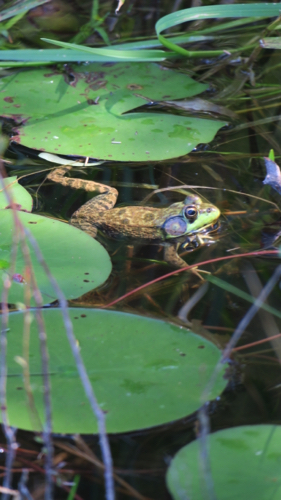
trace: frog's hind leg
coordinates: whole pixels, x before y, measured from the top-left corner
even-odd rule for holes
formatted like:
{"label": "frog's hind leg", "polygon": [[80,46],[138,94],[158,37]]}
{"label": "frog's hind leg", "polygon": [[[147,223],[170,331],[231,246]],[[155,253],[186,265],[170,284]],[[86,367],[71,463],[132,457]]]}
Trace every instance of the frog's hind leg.
{"label": "frog's hind leg", "polygon": [[80,189],[89,192],[94,192],[99,193],[103,195],[107,193],[106,200],[107,198],[107,202],[102,207],[102,200],[99,201],[99,205],[102,209],[106,210],[111,208],[115,205],[118,195],[118,191],[114,188],[112,188],[106,185],[92,181],[75,178],[65,177],[65,174],[71,171],[74,168],[70,166],[65,166],[54,169],[47,175],[47,179],[51,180],[64,186],[73,188],[74,189]]}
{"label": "frog's hind leg", "polygon": [[74,213],[71,218],[71,224],[81,229],[89,234],[93,237],[95,237],[97,233],[97,229],[101,215],[105,211],[114,207],[118,196],[118,191],[114,188],[94,181],[65,177],[65,174],[71,171],[74,168],[70,166],[63,166],[52,171],[47,177],[49,179],[64,186],[70,187],[76,189],[82,189],[88,192],[98,193],[98,195],[94,197],[87,202]]}
{"label": "frog's hind leg", "polygon": [[89,222],[84,218],[73,218],[73,216],[72,215],[70,222],[72,226],[76,227],[84,232],[85,232],[91,236],[91,237],[95,238],[97,234],[97,227],[92,224],[94,223]]}
{"label": "frog's hind leg", "polygon": [[[97,229],[100,225],[105,211],[111,209],[115,204],[118,194],[117,190],[110,188],[110,191],[108,193],[108,186],[96,184],[97,186],[102,188],[97,192],[102,193],[87,202],[72,214],[70,221],[71,225],[72,225],[86,232],[95,238],[97,234]],[[106,193],[106,200],[103,198]],[[113,194],[113,189],[117,192]]]}

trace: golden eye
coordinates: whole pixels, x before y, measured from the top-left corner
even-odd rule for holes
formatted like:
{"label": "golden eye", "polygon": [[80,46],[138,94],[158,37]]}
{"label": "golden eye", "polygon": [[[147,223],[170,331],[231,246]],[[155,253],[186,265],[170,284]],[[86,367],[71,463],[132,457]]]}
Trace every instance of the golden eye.
{"label": "golden eye", "polygon": [[186,207],[185,206],[184,213],[187,219],[189,219],[189,221],[193,221],[197,218],[198,214],[198,211],[196,206],[195,205],[191,205]]}

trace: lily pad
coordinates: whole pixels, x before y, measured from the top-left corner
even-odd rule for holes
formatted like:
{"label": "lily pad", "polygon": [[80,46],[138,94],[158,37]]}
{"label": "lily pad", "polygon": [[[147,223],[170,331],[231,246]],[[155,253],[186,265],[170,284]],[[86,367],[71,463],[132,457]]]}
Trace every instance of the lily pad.
{"label": "lily pad", "polygon": [[[67,299],[73,299],[97,287],[105,281],[111,272],[111,264],[109,256],[105,249],[95,240],[85,233],[65,223],[37,215],[18,211],[17,214],[24,227],[28,229],[35,238],[52,274],[55,278]],[[12,210],[0,210],[0,273],[6,275],[9,271],[11,252],[14,230],[14,220]],[[28,279],[25,260],[19,243],[18,248],[15,268],[11,277],[12,281],[8,299],[9,303],[24,302],[25,291],[28,284]],[[42,267],[38,262],[35,254],[30,244],[29,245],[33,268],[38,286],[41,292],[44,304],[54,301],[57,297]],[[3,288],[3,279],[0,279],[0,295]],[[35,305],[33,299],[31,304]]]}
{"label": "lily pad", "polygon": [[151,102],[178,99],[194,96],[206,89],[207,85],[196,82],[184,74],[164,68],[156,64],[131,63],[101,64],[96,63],[85,65],[73,65],[70,76],[57,70],[48,73],[46,69],[36,69],[15,73],[0,79],[0,115],[14,119],[20,126],[15,129],[13,139],[30,148],[62,155],[82,155],[106,160],[135,161],[160,160],[185,155],[200,143],[206,143],[212,140],[217,131],[227,123],[216,120],[187,117],[160,112],[147,111],[127,113]]}
{"label": "lily pad", "polygon": [[[99,404],[106,414],[106,430],[111,433],[129,431],[159,425],[183,417],[196,410],[201,405],[200,398],[203,390],[220,356],[220,351],[215,345],[203,338],[179,326],[159,320],[119,312],[93,309],[71,308],[69,312],[85,365]],[[92,413],[83,389],[65,333],[60,309],[46,309],[42,311],[47,334],[51,390],[53,431],[64,433],[90,433],[97,432],[96,418]],[[23,384],[21,366],[15,361],[22,353],[24,312],[16,312],[9,315],[8,348],[7,406],[10,425],[36,431],[34,412],[29,408]],[[30,327],[29,366],[31,386],[35,405],[43,426],[44,421],[43,386],[37,325],[34,318]],[[209,396],[213,399],[225,388],[226,380],[221,376]]]}
{"label": "lily pad", "polygon": [[[232,428],[211,434],[208,438],[208,450],[210,455],[211,473],[214,486],[215,498],[222,500],[231,500],[235,499],[244,500],[251,498],[258,500],[279,500],[281,492],[281,478],[280,474],[281,458],[281,426],[267,425],[257,425]],[[167,484],[174,500],[203,500],[210,498],[206,491],[206,484],[202,474],[202,464],[200,464],[199,447],[199,442],[195,441],[180,450],[173,459],[167,473]]]}
{"label": "lily pad", "polygon": [[0,187],[0,209],[4,209],[8,207],[9,203],[5,191],[7,190],[10,197],[14,203],[16,203],[18,209],[28,211],[26,212],[31,212],[33,203],[32,202],[32,198],[26,189],[17,182],[17,178],[16,176],[10,177],[3,179],[3,184],[4,182],[5,189]]}

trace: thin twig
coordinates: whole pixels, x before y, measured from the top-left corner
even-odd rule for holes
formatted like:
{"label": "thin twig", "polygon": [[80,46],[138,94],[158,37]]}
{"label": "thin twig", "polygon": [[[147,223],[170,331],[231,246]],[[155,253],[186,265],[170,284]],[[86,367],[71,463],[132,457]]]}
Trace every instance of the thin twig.
{"label": "thin twig", "polygon": [[[22,224],[15,209],[13,211],[15,222],[15,226],[19,228],[21,233],[26,236],[33,248],[38,261],[45,271],[58,297],[67,334],[81,379],[83,385],[93,411],[96,416],[98,423],[101,450],[105,467],[105,482],[106,496],[107,500],[114,500],[114,485],[112,467],[112,460],[105,425],[105,417],[97,402],[78,347],[76,341],[67,307],[67,302],[56,281],[50,272],[36,241],[30,232]],[[46,336],[42,314],[40,307],[42,304],[41,294],[36,284],[35,279],[31,272],[34,297],[36,304],[39,308],[36,312],[36,316],[39,326],[39,332],[42,360],[42,368],[44,383],[45,415],[46,417],[44,439],[47,450],[45,465],[46,476],[47,482],[46,481],[45,500],[51,500],[52,496],[52,473],[51,469],[53,452],[52,446],[50,438],[51,434],[51,415],[50,392],[48,373],[48,356],[46,348]],[[30,267],[31,264],[28,247],[24,239],[22,241],[22,251]],[[12,201],[7,193],[8,202],[12,206]],[[5,370],[3,380],[5,380],[6,372]],[[4,356],[6,351],[4,344]],[[10,286],[9,282],[6,286]]]}
{"label": "thin twig", "polygon": [[217,379],[222,370],[222,367],[230,358],[232,351],[238,342],[247,327],[259,310],[262,304],[264,303],[281,276],[281,264],[275,270],[272,276],[244,317],[239,323],[230,340],[223,352],[220,360],[216,366],[214,371],[209,381],[202,394],[202,398],[203,405],[199,412],[200,432],[199,443],[200,443],[202,466],[205,473],[204,477],[206,480],[209,499],[212,500],[216,499],[216,497],[210,479],[209,455],[207,447],[207,439],[210,424],[207,409],[207,401]]}
{"label": "thin twig", "polygon": [[[37,306],[36,317],[39,327],[39,335],[41,354],[42,371],[44,384],[45,422],[45,426],[43,437],[46,450],[45,459],[46,482],[45,495],[45,500],[52,500],[53,483],[52,478],[52,470],[53,448],[51,438],[52,429],[51,408],[51,395],[48,364],[48,355],[46,341],[46,335],[43,317],[41,309],[43,303],[41,294],[36,282],[32,267],[30,252],[25,240],[24,228],[14,207],[15,206],[9,192],[5,189],[5,194],[9,204],[12,208],[15,231],[13,239],[10,273],[5,279],[2,297],[2,306],[4,313],[2,319],[1,342],[1,348],[3,345],[3,354],[1,349],[1,360],[0,395],[1,400],[2,416],[5,433],[9,443],[9,430],[6,409],[6,379],[7,375],[6,360],[6,345],[7,343],[5,333],[7,329],[8,321],[8,309],[7,305],[8,299],[8,291],[11,285],[10,276],[14,274],[14,270],[16,259],[17,246],[20,241],[23,256],[28,269],[34,298]],[[7,481],[11,479],[11,473],[7,467]],[[0,183],[4,188],[3,178],[0,174]]]}
{"label": "thin twig", "polygon": [[15,438],[16,433],[17,429],[6,424],[4,424],[3,427],[8,446],[8,451],[6,457],[6,461],[5,465],[6,471],[3,483],[3,489],[2,500],[7,500],[10,494],[3,490],[5,489],[9,490],[11,487],[12,472],[12,468],[16,453],[17,445]]}
{"label": "thin twig", "polygon": [[[7,397],[6,393],[7,375],[7,366],[6,362],[7,352],[7,336],[9,312],[7,302],[8,304],[8,295],[11,284],[10,276],[7,274],[4,279],[2,297],[1,296],[2,308],[2,317],[0,339],[0,401],[1,415],[3,424],[2,425],[8,446],[8,450],[6,456],[6,472],[3,484],[3,488],[8,490],[11,488],[12,472],[12,467],[15,454],[16,445],[15,438],[16,428],[10,427],[7,412]],[[11,258],[10,271],[12,275],[14,272],[16,260],[18,239],[18,228],[16,227],[13,236],[11,252]],[[6,500],[9,496],[3,489],[2,500]],[[3,188],[4,188],[3,176],[0,173],[0,181]],[[0,168],[3,166],[0,163]]]}
{"label": "thin twig", "polygon": [[17,490],[12,490],[14,489],[7,488],[3,486],[0,486],[0,493],[4,493],[3,494],[1,498],[5,497],[4,496],[4,494],[9,496],[13,496],[14,498],[14,500],[20,500],[19,493]]}
{"label": "thin twig", "polygon": [[28,470],[23,468],[20,480],[18,485],[18,489],[21,495],[22,496],[27,500],[33,500],[33,499],[26,485],[28,478]]}
{"label": "thin twig", "polygon": [[[75,443],[81,445],[83,442],[83,448],[82,450],[72,445],[67,443],[63,443],[59,441],[55,441],[53,444],[61,449],[66,451],[71,454],[80,457],[96,466],[97,468],[104,471],[104,464],[98,459],[90,448],[82,440],[80,436],[74,436]],[[126,494],[133,498],[140,500],[153,500],[150,498],[142,495],[134,488],[127,482],[123,479],[115,472],[113,472],[114,477],[116,482],[123,487],[126,492]]]}
{"label": "thin twig", "polygon": [[85,392],[94,413],[97,419],[101,451],[105,468],[104,473],[105,478],[106,500],[114,500],[115,496],[114,490],[113,469],[112,460],[108,438],[106,433],[105,416],[98,403],[81,356],[79,348],[73,331],[73,327],[68,310],[67,302],[57,282],[50,272],[49,268],[44,259],[37,242],[30,232],[30,231],[25,228],[24,230],[25,234],[33,248],[38,261],[44,270],[58,298],[65,327],[66,333],[76,364]]}
{"label": "thin twig", "polygon": [[[52,479],[53,473],[52,468],[53,456],[52,433],[51,391],[49,372],[49,359],[47,345],[47,338],[42,311],[43,302],[41,293],[39,289],[33,272],[29,249],[24,237],[25,235],[25,230],[20,221],[21,234],[22,232],[21,246],[24,259],[30,271],[30,278],[34,299],[37,307],[35,314],[39,330],[39,340],[41,356],[41,361],[43,381],[45,417],[45,421],[43,435],[43,439],[46,450],[45,457],[46,486],[45,491],[45,500],[53,500],[53,483]],[[18,219],[18,214],[14,213],[16,224]],[[28,310],[23,314],[29,314]]]}

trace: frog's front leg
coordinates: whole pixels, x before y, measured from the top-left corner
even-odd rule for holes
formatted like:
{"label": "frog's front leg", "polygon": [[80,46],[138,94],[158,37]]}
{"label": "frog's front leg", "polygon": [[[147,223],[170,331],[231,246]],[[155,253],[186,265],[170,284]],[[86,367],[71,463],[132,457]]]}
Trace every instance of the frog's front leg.
{"label": "frog's front leg", "polygon": [[178,254],[178,249],[180,245],[176,243],[170,244],[166,244],[164,248],[164,260],[166,261],[174,267],[178,268],[187,267],[188,265]]}
{"label": "frog's front leg", "polygon": [[71,218],[70,223],[91,235],[93,237],[95,237],[97,233],[97,228],[103,213],[104,212],[114,207],[118,196],[118,191],[112,187],[92,181],[65,177],[65,174],[72,170],[73,167],[69,166],[64,166],[56,169],[46,176],[49,179],[64,186],[69,186],[75,189],[82,189],[89,192],[98,193],[98,195],[91,199],[83,205],[76,211],[74,213]]}
{"label": "frog's front leg", "polygon": [[[180,243],[176,244],[175,242],[174,244],[170,244],[167,246],[165,246],[164,253],[164,257],[167,262],[173,266],[179,268],[183,268],[188,266],[187,262],[184,261],[178,254],[178,250],[180,246]],[[196,275],[199,279],[203,280],[202,276],[198,272],[206,273],[206,271],[200,270],[198,270],[196,266],[189,270]]]}

